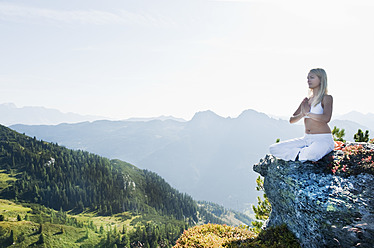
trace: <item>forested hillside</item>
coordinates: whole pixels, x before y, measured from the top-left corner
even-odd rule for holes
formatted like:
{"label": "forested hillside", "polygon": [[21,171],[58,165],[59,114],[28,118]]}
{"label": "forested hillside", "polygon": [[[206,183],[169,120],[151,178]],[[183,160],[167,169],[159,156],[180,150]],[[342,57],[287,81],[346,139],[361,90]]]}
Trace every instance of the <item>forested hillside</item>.
{"label": "forested hillside", "polygon": [[[130,219],[134,229],[132,237],[145,243],[152,239],[155,243],[155,235],[160,236],[160,230],[168,230],[174,235],[164,236],[164,241],[174,242],[181,232],[189,226],[205,222],[226,223],[215,215],[201,207],[188,195],[180,193],[155,173],[145,170],[141,170],[131,164],[118,160],[112,160],[79,150],[71,150],[56,144],[44,142],[18,133],[10,129],[0,125],[0,198],[9,200],[19,204],[35,204],[31,206],[47,207],[47,216],[51,215],[48,222],[52,223],[52,219],[56,220],[56,213],[68,213],[72,214],[89,213],[93,216],[128,216],[124,219]],[[1,228],[0,240],[6,236]],[[43,222],[43,217],[34,217],[39,222]],[[2,216],[12,216],[11,211]],[[119,240],[116,244],[123,244]],[[147,231],[149,236],[145,235]]]}
{"label": "forested hillside", "polygon": [[16,125],[10,127],[16,131],[51,142],[56,142],[72,149],[80,149],[113,159],[117,158],[135,165],[155,172],[177,189],[190,195],[196,199],[214,202],[229,208],[241,211],[250,208],[250,204],[256,204],[258,194],[255,190],[257,176],[249,167],[258,161],[262,155],[266,153],[269,145],[273,143],[278,137],[282,140],[293,138],[298,132],[301,136],[303,132],[301,125],[291,125],[286,121],[273,119],[261,113],[248,109],[236,118],[224,118],[211,111],[198,112],[190,121],[182,122],[170,120],[162,121],[158,120],[148,121],[110,121],[106,120],[73,124],[62,124],[54,126],[38,126]]}
{"label": "forested hillside", "polygon": [[11,173],[17,180],[1,192],[1,196],[10,199],[20,199],[35,203],[39,203],[57,210],[61,208],[65,211],[70,210],[80,212],[85,210],[96,211],[100,214],[110,214],[126,211],[151,212],[155,211],[167,215],[171,215],[178,219],[188,218],[192,221],[197,221],[196,211],[197,207],[192,198],[175,190],[160,177],[156,174],[145,170],[141,170],[129,164],[116,160],[110,160],[87,152],[70,150],[60,146],[40,141],[17,133],[1,125],[0,136],[0,165]]}
{"label": "forested hillside", "polygon": [[[56,142],[72,149],[80,149],[113,159],[117,158],[131,163],[141,168],[150,170],[155,172],[177,189],[190,195],[195,199],[215,202],[228,208],[242,211],[251,209],[250,205],[257,203],[256,179],[257,175],[249,168],[268,152],[268,147],[278,139],[285,140],[301,136],[304,134],[303,125],[290,125],[288,121],[271,118],[264,114],[253,110],[247,110],[235,118],[224,118],[211,111],[198,112],[190,121],[183,122],[171,120],[133,121],[113,121],[105,120],[72,124],[61,124],[53,126],[41,125],[14,125],[10,127],[19,132],[51,142]],[[335,119],[330,122],[330,128],[336,126],[346,131],[345,139],[353,141],[353,136],[359,128],[363,130],[373,130],[373,126],[360,125],[361,120],[373,118],[369,115],[365,116],[355,115],[358,123],[341,119]]]}

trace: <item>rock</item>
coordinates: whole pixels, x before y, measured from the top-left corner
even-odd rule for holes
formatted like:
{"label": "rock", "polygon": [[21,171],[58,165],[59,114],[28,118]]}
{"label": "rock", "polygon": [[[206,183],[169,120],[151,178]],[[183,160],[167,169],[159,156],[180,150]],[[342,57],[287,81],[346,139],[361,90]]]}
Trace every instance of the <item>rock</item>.
{"label": "rock", "polygon": [[374,247],[374,176],[370,174],[360,174],[355,176],[343,177],[325,173],[325,168],[328,164],[326,157],[318,163],[307,162],[303,163],[278,159],[271,155],[267,155],[259,163],[254,165],[253,169],[264,177],[264,190],[273,208],[265,227],[276,226],[285,223],[298,239],[302,247]]}

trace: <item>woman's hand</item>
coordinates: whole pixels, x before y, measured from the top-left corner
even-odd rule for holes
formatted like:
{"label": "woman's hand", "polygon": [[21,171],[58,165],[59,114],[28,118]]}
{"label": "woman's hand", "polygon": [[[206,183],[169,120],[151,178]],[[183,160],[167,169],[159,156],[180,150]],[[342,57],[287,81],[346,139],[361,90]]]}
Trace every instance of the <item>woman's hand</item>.
{"label": "woman's hand", "polygon": [[301,119],[308,113],[310,109],[308,101],[308,98],[304,98],[302,102],[300,104],[298,108],[293,115],[292,117],[291,115],[289,122],[291,123],[295,123],[299,121]]}
{"label": "woman's hand", "polygon": [[301,112],[304,117],[310,110],[309,100],[308,98],[304,98],[301,104]]}

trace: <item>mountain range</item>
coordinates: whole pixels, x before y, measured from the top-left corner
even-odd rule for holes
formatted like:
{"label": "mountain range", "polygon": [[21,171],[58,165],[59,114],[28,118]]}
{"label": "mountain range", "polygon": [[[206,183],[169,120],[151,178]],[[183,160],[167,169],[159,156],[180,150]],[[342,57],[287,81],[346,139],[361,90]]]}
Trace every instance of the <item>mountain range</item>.
{"label": "mountain range", "polygon": [[[215,202],[226,207],[242,211],[257,203],[256,179],[257,175],[251,170],[251,165],[255,163],[268,152],[268,146],[278,138],[283,140],[303,135],[303,125],[291,125],[285,120],[272,118],[254,110],[247,110],[235,118],[224,118],[211,111],[198,112],[190,121],[181,121],[170,118],[165,119],[112,121],[104,120],[71,124],[47,125],[12,125],[11,128],[19,132],[47,141],[54,142],[72,149],[81,149],[113,159],[117,158],[136,165],[141,168],[156,172],[174,187],[181,191],[189,194],[196,199]],[[372,115],[362,115],[356,113],[343,116],[333,120],[329,125],[346,129],[346,139],[351,140],[358,128],[373,130]],[[344,119],[355,118],[359,120],[365,120],[365,125],[371,125],[372,129],[351,120]]]}
{"label": "mountain range", "polygon": [[[62,247],[93,247],[131,247],[149,247],[170,247],[187,227],[205,223],[223,223],[231,225],[250,224],[251,219],[240,213],[228,210],[214,203],[193,201],[192,197],[173,188],[165,180],[155,173],[148,170],[142,170],[131,164],[115,159],[111,160],[82,150],[71,150],[53,143],[38,140],[16,132],[0,124],[0,247],[7,247],[13,245],[17,247]],[[139,241],[142,245],[136,246]]]}
{"label": "mountain range", "polygon": [[103,119],[107,119],[105,117],[88,115],[81,115],[74,113],[63,113],[59,110],[42,107],[31,106],[27,106],[19,108],[15,104],[11,103],[4,103],[0,105],[0,123],[3,125],[8,126],[21,123],[23,124],[38,125],[42,124],[49,125],[54,125],[62,123],[74,123],[86,121],[91,121]]}
{"label": "mountain range", "polygon": [[[56,125],[62,123],[77,123],[86,121],[105,120],[112,119],[107,117],[91,115],[82,115],[74,113],[64,113],[58,110],[37,106],[32,106],[18,107],[13,103],[4,103],[0,105],[0,123],[3,125],[8,126],[16,124],[41,125]],[[176,118],[172,116],[158,116],[160,117],[144,118],[130,118],[125,120],[130,121],[148,121],[156,119],[161,120],[168,120],[170,119],[183,122],[185,120],[181,118]]]}

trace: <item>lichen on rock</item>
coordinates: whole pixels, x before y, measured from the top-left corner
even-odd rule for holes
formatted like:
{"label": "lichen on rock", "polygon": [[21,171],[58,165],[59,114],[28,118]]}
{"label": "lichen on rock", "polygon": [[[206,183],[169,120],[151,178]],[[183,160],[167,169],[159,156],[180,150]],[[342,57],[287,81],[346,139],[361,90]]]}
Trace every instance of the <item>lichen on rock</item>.
{"label": "lichen on rock", "polygon": [[302,247],[374,247],[374,175],[366,173],[344,177],[325,172],[329,162],[327,157],[335,154],[330,154],[318,163],[280,160],[269,154],[256,165],[252,168],[264,177],[264,189],[272,207],[272,211],[266,225],[267,227],[286,224],[289,229],[298,239]]}

